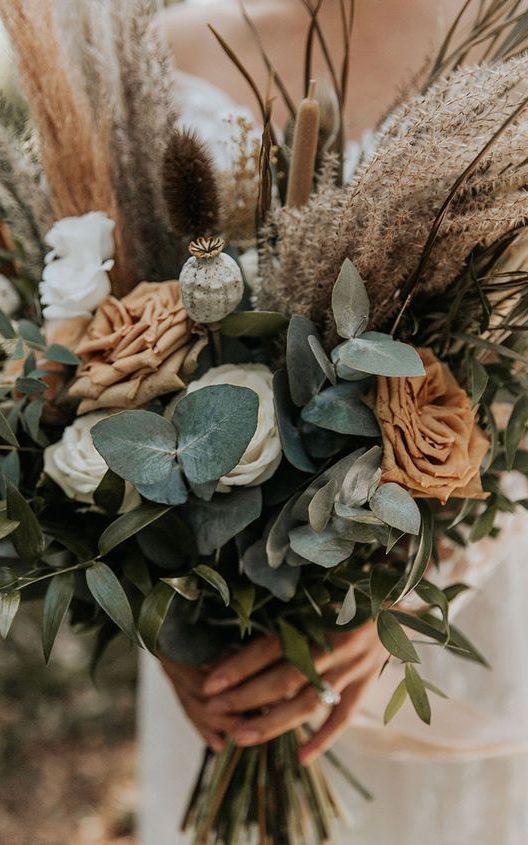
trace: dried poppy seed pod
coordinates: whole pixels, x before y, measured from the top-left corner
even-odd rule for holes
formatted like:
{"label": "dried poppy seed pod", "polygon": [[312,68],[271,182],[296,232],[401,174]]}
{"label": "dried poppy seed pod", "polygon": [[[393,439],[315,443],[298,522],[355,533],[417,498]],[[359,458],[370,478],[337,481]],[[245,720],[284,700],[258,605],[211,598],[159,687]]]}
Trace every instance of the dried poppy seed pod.
{"label": "dried poppy seed pod", "polygon": [[197,323],[209,325],[219,322],[236,308],[243,296],[243,279],[241,271],[235,260],[222,251],[225,242],[219,237],[198,238],[190,244],[189,251],[192,257],[184,264],[180,274],[180,285],[183,304],[190,318]]}

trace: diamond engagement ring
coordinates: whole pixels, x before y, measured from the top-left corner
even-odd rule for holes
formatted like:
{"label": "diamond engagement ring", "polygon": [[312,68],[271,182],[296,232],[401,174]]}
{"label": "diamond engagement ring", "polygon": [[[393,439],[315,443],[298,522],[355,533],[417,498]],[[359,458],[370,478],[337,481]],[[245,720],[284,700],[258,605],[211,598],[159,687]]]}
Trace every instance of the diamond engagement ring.
{"label": "diamond engagement ring", "polygon": [[328,682],[324,681],[321,688],[318,693],[321,701],[324,705],[331,706],[335,706],[339,704],[341,700],[341,694]]}

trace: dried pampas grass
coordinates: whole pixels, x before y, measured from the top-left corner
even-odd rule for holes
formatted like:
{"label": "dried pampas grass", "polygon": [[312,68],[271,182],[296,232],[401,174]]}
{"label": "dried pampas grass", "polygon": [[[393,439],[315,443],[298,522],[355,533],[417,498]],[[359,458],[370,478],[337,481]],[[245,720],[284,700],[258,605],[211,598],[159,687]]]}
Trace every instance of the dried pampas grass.
{"label": "dried pampas grass", "polygon": [[[423,96],[415,97],[392,112],[374,139],[374,150],[363,162],[350,185],[342,189],[328,187],[318,192],[304,209],[275,209],[268,220],[260,270],[264,281],[260,306],[307,314],[327,329],[327,340],[331,340],[330,299],[332,287],[344,257],[352,259],[365,279],[371,296],[373,326],[385,325],[399,310],[401,290],[420,264],[422,253],[435,219],[456,180],[528,93],[528,56],[493,65],[464,68],[435,83]],[[528,119],[523,115],[507,127],[455,195],[444,218],[418,286],[419,291],[439,291],[458,277],[470,252],[480,245],[487,246],[511,230],[524,225],[528,218],[526,139],[528,135]]]}

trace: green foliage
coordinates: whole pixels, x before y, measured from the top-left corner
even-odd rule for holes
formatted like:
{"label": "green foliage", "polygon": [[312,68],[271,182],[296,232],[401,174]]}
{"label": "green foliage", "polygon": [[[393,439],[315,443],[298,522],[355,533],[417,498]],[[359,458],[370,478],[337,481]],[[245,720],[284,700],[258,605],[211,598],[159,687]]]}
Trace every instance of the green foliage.
{"label": "green foliage", "polygon": [[279,312],[261,311],[237,311],[227,316],[221,323],[221,333],[229,337],[244,337],[257,338],[268,337],[276,334],[285,329],[288,325],[288,318],[283,314]]}
{"label": "green foliage", "polygon": [[68,611],[74,592],[74,572],[61,573],[52,578],[46,592],[43,609],[42,635],[43,653],[47,664],[59,629]]}
{"label": "green foliage", "polygon": [[313,397],[304,407],[301,415],[304,420],[313,424],[339,433],[365,437],[379,437],[380,433],[379,426],[375,416],[371,409],[366,405],[362,398],[364,387],[361,382],[345,382],[327,388]]}
{"label": "green foliage", "polygon": [[318,337],[316,328],[312,321],[305,317],[295,314],[290,321],[287,336],[287,368],[289,388],[292,401],[297,407],[302,408],[318,393],[324,381],[324,375],[319,364],[313,354],[309,341],[309,337]]}
{"label": "green foliage", "polygon": [[97,562],[86,570],[86,581],[88,588],[95,599],[104,611],[112,620],[133,642],[137,642],[137,635],[132,611],[126,594],[118,578],[109,566],[102,562]]}
{"label": "green foliage", "polygon": [[359,273],[351,261],[347,258],[343,263],[332,292],[332,309],[337,331],[342,338],[352,338],[362,333],[368,324],[370,305],[368,294],[364,283]]}
{"label": "green foliage", "polygon": [[104,556],[106,555],[116,547],[161,517],[169,511],[169,506],[150,504],[152,503],[144,503],[134,510],[124,514],[119,517],[107,527],[99,539],[99,553]]}
{"label": "green foliage", "polygon": [[415,501],[407,491],[397,484],[391,482],[380,485],[370,499],[369,504],[372,511],[378,518],[391,527],[403,532],[414,535],[419,533],[421,522],[420,511]]}
{"label": "green foliage", "polygon": [[377,626],[379,639],[385,647],[388,652],[404,662],[415,662],[419,664],[420,660],[414,646],[408,637],[392,612],[383,610],[378,614]]}
{"label": "green foliage", "polygon": [[419,355],[413,347],[395,340],[389,335],[372,331],[346,341],[334,350],[336,364],[340,363],[350,370],[360,373],[365,373],[388,376],[423,376],[425,371]]}
{"label": "green foliage", "polygon": [[307,638],[297,629],[292,625],[283,619],[278,620],[280,638],[285,659],[291,663],[315,686],[320,689],[322,684],[314,663]]}

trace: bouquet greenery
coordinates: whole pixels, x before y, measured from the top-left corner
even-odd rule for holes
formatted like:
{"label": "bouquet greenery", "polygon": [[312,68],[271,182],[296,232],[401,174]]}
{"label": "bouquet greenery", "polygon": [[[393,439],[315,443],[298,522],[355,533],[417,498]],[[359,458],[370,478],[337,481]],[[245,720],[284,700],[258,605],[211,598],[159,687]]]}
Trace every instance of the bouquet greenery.
{"label": "bouquet greenery", "polygon": [[[342,182],[344,86],[336,80],[335,120],[325,124],[313,84],[292,118],[291,145],[276,141],[269,104],[264,102],[262,144],[255,153],[245,125],[240,125],[239,154],[232,173],[218,173],[202,144],[180,129],[172,99],[170,71],[141,2],[110,3],[95,21],[91,0],[75,11],[84,23],[66,49],[59,36],[72,19],[49,3],[0,1],[0,11],[16,48],[41,155],[6,124],[2,130],[0,184],[4,272],[6,310],[0,316],[5,361],[1,393],[0,628],[6,636],[22,599],[43,599],[43,651],[47,660],[65,616],[78,629],[97,629],[96,663],[115,634],[179,662],[206,664],[249,638],[276,632],[284,654],[329,705],[338,694],[316,672],[311,647],[329,648],[329,636],[374,620],[389,663],[401,665],[402,678],[384,712],[388,723],[408,697],[422,721],[431,721],[430,692],[443,695],[422,673],[413,635],[484,665],[486,659],[449,620],[449,603],[467,588],[462,582],[440,587],[435,576],[448,549],[497,534],[497,516],[526,503],[509,501],[500,484],[502,472],[514,468],[528,475],[527,453],[520,448],[528,419],[524,334],[528,304],[522,235],[526,217],[525,98],[527,59],[516,56],[523,39],[507,3],[481,4],[471,34],[454,48],[447,40],[423,90],[388,116],[350,184]],[[256,826],[262,844],[304,842],[310,829],[324,842],[341,810],[330,779],[319,764],[301,766],[297,750],[311,729],[305,724],[262,746],[207,753],[183,823],[196,827],[196,843],[247,841],[247,830]],[[505,35],[490,64],[458,69],[460,52],[483,42],[497,44],[497,13]],[[325,41],[311,10],[306,67],[315,38]],[[99,26],[107,33],[101,55],[93,51]],[[331,751],[327,759],[364,792]],[[129,81],[115,101],[115,76]],[[248,272],[258,246],[258,279]]]}

